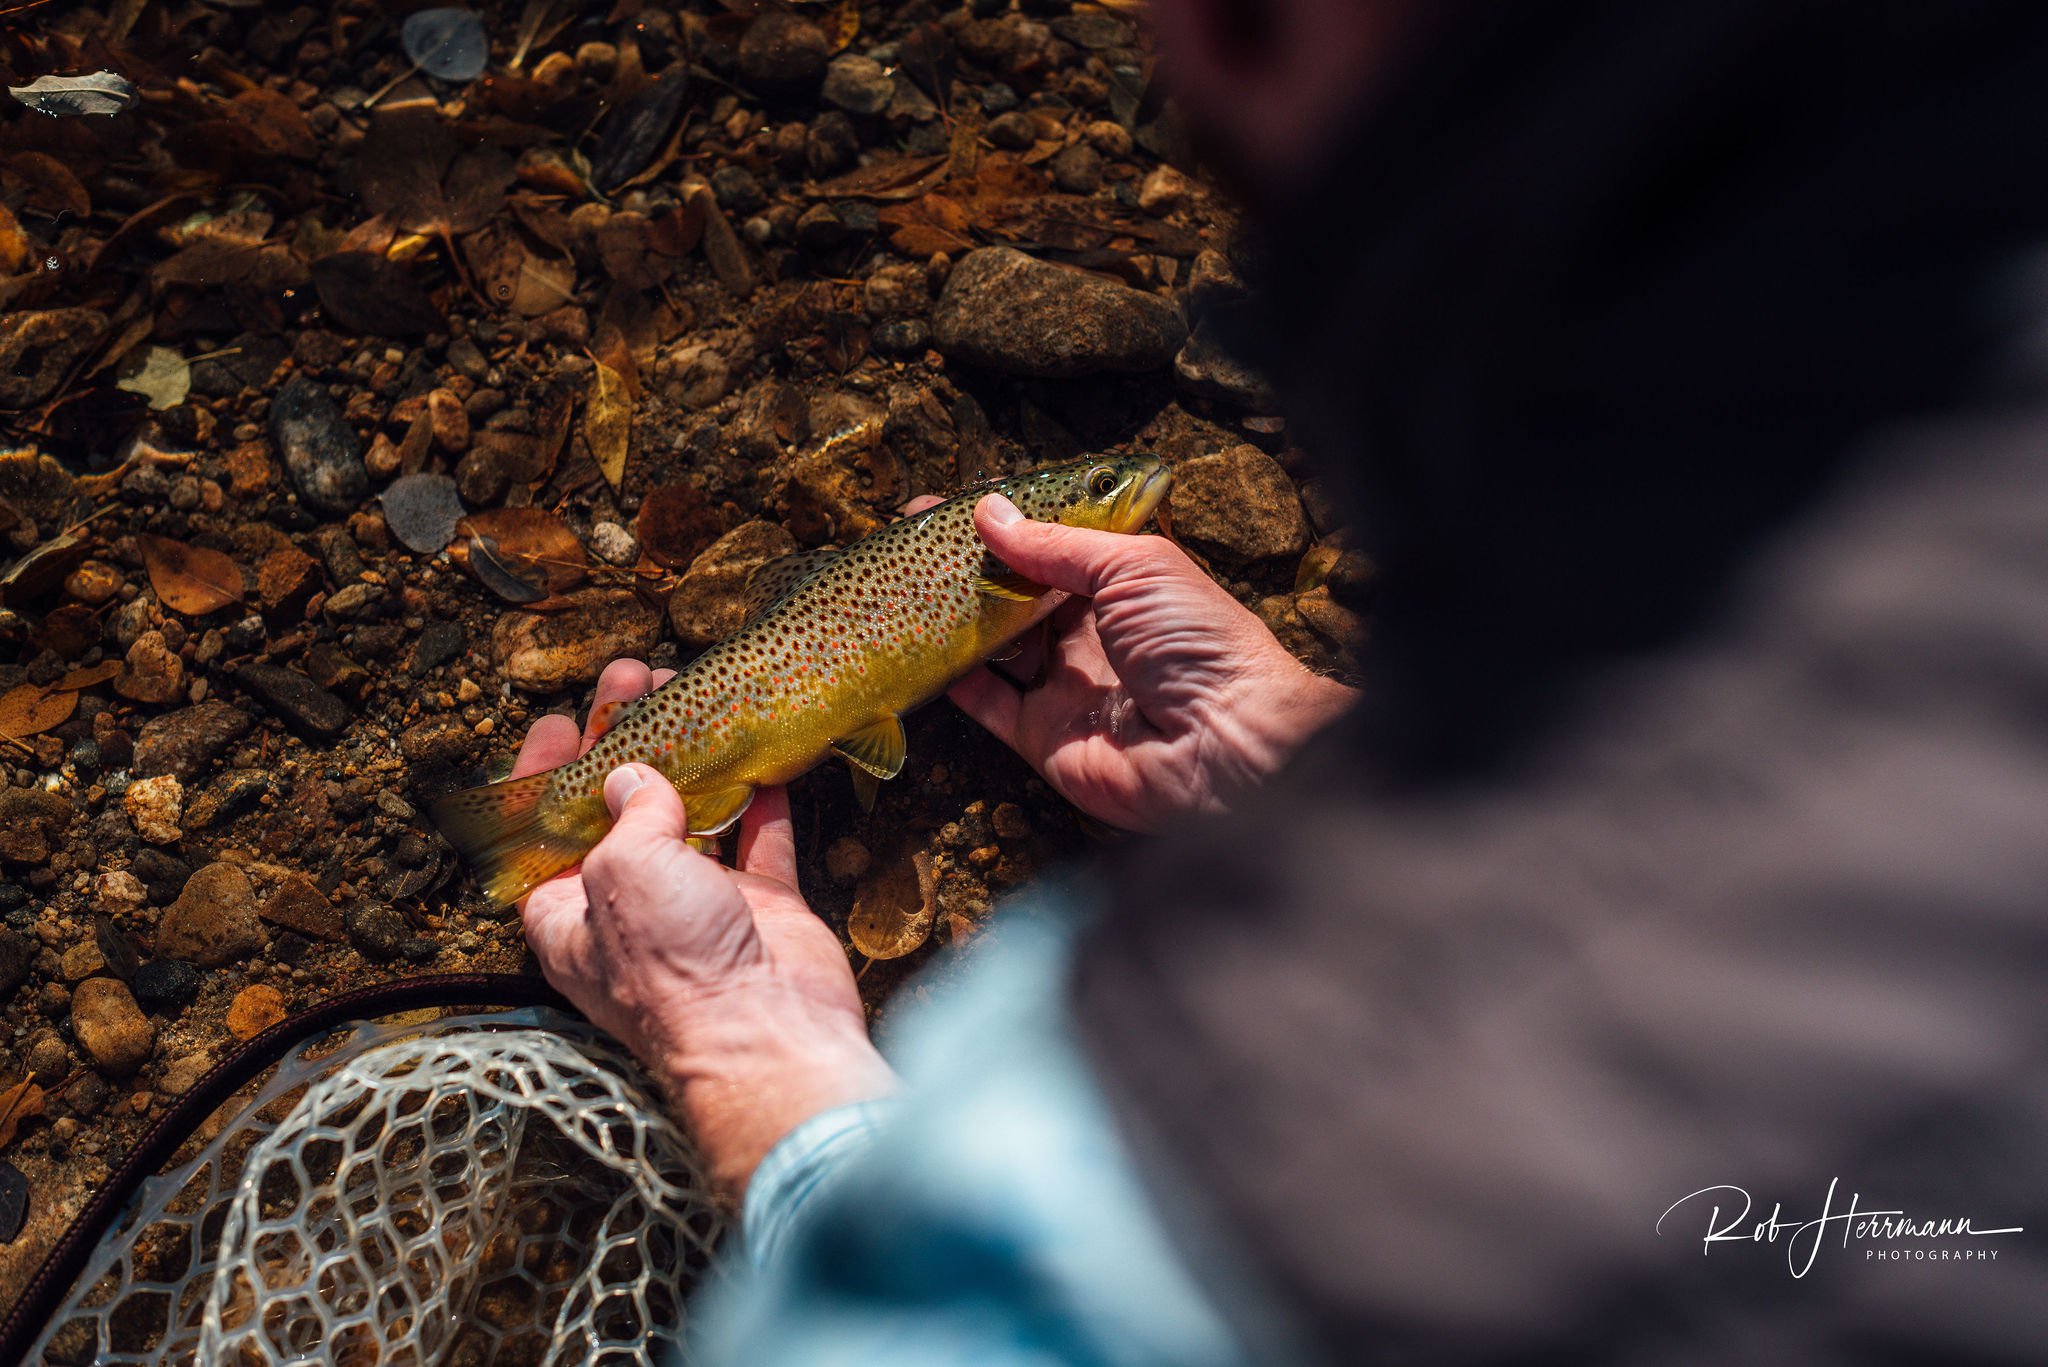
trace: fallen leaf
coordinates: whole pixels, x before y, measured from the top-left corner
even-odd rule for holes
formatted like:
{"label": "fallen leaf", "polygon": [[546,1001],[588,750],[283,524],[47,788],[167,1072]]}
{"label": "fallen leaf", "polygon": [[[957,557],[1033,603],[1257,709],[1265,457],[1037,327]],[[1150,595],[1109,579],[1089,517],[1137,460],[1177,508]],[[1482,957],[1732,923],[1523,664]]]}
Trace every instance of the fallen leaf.
{"label": "fallen leaf", "polygon": [[37,112],[54,117],[118,114],[137,100],[136,86],[113,72],[103,71],[81,76],[44,76],[25,86],[7,88],[15,98]]}
{"label": "fallen leaf", "polygon": [[486,552],[517,580],[539,584],[546,593],[560,593],[583,582],[588,576],[588,558],[580,539],[558,517],[540,508],[498,508],[470,514],[458,525],[458,533],[468,538],[483,537],[490,543]]}
{"label": "fallen leaf", "polygon": [[877,162],[812,186],[807,192],[811,198],[863,198],[879,200],[913,200],[936,186],[946,175],[950,158],[945,153],[933,156]]}
{"label": "fallen leaf", "polygon": [[150,408],[159,411],[175,407],[184,402],[189,393],[191,380],[189,364],[179,352],[169,346],[151,346],[147,351],[139,368],[131,375],[116,382],[117,388],[142,395],[148,399]]}
{"label": "fallen leaf", "polygon": [[0,203],[0,274],[12,274],[22,271],[28,264],[32,255],[32,245],[12,211]]}
{"label": "fallen leaf", "polygon": [[728,529],[726,518],[714,507],[700,489],[685,483],[669,483],[658,487],[643,497],[635,524],[635,536],[645,554],[663,568],[681,570]]}
{"label": "fallen leaf", "polygon": [[72,692],[80,691],[111,679],[119,673],[122,666],[120,660],[106,660],[96,665],[74,669],[68,672],[53,685],[54,689]]}
{"label": "fallen leaf", "polygon": [[241,602],[245,589],[242,572],[229,557],[218,551],[189,545],[145,533],[137,537],[153,587],[160,601],[175,611],[194,617]]}
{"label": "fallen leaf", "polygon": [[860,25],[859,0],[839,0],[825,20],[824,27],[830,42],[832,52],[836,53],[844,51],[858,34]]}
{"label": "fallen leaf", "polygon": [[439,331],[447,325],[442,315],[404,267],[381,255],[367,252],[340,252],[312,263],[311,278],[324,310],[339,327],[347,331],[380,336],[403,336]]}
{"label": "fallen leaf", "polygon": [[602,473],[615,490],[621,487],[630,443],[631,405],[624,381],[616,370],[598,361],[588,396],[583,429],[586,442]]}
{"label": "fallen leaf", "polygon": [[20,684],[0,697],[0,738],[19,739],[49,731],[69,718],[78,706],[77,691],[44,688],[34,684]]}
{"label": "fallen leaf", "polygon": [[440,80],[467,82],[481,74],[487,64],[488,42],[481,19],[473,12],[456,6],[416,11],[401,25],[401,40],[407,56],[414,65]]}
{"label": "fallen leaf", "polygon": [[893,859],[868,874],[857,889],[848,922],[848,935],[855,948],[871,959],[897,959],[924,945],[931,932],[936,912],[936,880],[929,855],[919,850],[909,860]]}
{"label": "fallen leaf", "polygon": [[970,214],[956,201],[944,195],[928,194],[910,204],[893,206],[880,212],[878,219],[880,226],[889,231],[891,246],[911,259],[924,259],[941,252],[956,255],[973,247]]}
{"label": "fallen leaf", "polygon": [[478,534],[470,537],[463,547],[463,561],[484,586],[505,601],[520,604],[531,604],[549,596],[543,585],[520,578],[507,563],[495,541],[486,535]]}
{"label": "fallen leaf", "polygon": [[11,1143],[21,1122],[42,1114],[44,1107],[44,1089],[31,1079],[24,1079],[0,1094],[0,1149]]}
{"label": "fallen leaf", "polygon": [[91,201],[88,193],[76,176],[63,162],[45,153],[24,151],[9,154],[0,160],[0,173],[6,180],[26,185],[28,204],[51,213],[66,212],[83,219],[91,213]]}

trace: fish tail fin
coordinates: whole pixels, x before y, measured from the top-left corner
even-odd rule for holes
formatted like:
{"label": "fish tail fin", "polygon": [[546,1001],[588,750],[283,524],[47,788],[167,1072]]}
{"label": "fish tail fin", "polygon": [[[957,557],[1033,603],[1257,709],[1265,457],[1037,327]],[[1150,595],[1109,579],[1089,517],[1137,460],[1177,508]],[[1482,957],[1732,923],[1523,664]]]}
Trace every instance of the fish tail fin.
{"label": "fish tail fin", "polygon": [[545,772],[451,793],[432,804],[430,811],[440,831],[474,867],[487,895],[500,906],[510,906],[537,885],[576,864],[596,840],[556,829],[543,820],[541,801],[551,775]]}

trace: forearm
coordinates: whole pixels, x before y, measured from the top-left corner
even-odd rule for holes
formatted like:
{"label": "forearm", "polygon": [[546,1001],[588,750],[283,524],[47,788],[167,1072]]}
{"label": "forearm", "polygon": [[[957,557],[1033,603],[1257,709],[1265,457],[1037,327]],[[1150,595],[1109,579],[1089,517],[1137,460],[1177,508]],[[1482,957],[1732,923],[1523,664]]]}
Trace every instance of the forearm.
{"label": "forearm", "polygon": [[650,1062],[717,1181],[737,1198],[742,1197],[759,1162],[775,1144],[805,1120],[840,1105],[887,1096],[897,1090],[896,1076],[872,1045],[858,1013],[822,1004],[802,993],[771,982],[730,991],[681,1012],[658,1033],[668,1042]]}

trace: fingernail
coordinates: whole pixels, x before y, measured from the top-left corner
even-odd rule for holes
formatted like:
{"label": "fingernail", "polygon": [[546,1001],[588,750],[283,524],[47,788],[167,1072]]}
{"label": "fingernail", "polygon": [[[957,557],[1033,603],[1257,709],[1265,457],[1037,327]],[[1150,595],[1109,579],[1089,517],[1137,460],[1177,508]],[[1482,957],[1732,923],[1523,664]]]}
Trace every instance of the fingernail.
{"label": "fingernail", "polygon": [[622,766],[611,771],[605,782],[603,792],[607,806],[613,818],[617,819],[629,799],[646,781],[641,772],[634,766]]}
{"label": "fingernail", "polygon": [[993,494],[985,498],[982,505],[988,522],[998,526],[1007,526],[1022,520],[1024,514],[1006,497],[999,494]]}

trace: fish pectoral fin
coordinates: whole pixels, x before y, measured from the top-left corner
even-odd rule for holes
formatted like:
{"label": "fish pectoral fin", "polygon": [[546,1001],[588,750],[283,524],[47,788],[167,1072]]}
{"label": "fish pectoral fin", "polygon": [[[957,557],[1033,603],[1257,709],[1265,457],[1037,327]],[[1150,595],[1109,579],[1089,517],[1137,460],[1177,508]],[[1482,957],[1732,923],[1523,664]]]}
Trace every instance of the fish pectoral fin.
{"label": "fish pectoral fin", "polygon": [[891,713],[878,721],[842,739],[832,742],[832,748],[853,765],[878,779],[892,779],[902,770],[906,754],[906,738],[900,719]]}
{"label": "fish pectoral fin", "polygon": [[855,794],[863,812],[872,812],[879,790],[880,780],[866,769],[849,759],[847,763]]}
{"label": "fish pectoral fin", "polygon": [[1000,574],[976,576],[972,582],[977,592],[985,596],[1011,601],[1030,602],[1047,593],[1047,586],[1039,584],[1013,572],[1005,572]]}
{"label": "fish pectoral fin", "polygon": [[765,562],[749,574],[742,596],[746,623],[752,623],[800,583],[839,555],[839,551],[832,547],[794,553]]}
{"label": "fish pectoral fin", "polygon": [[736,785],[731,787],[684,795],[685,814],[689,834],[693,836],[715,835],[729,828],[743,813],[751,803],[755,790],[750,785]]}

